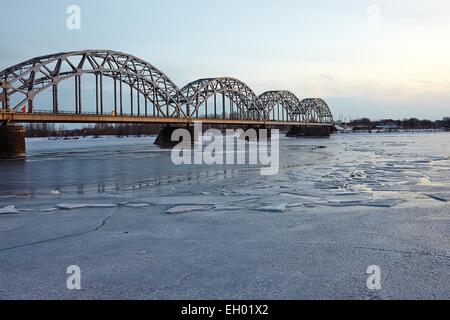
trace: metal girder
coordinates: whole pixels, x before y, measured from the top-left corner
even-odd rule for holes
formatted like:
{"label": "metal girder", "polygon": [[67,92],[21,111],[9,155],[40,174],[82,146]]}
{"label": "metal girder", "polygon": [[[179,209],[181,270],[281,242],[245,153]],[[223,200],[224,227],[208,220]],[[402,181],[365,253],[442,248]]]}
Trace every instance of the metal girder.
{"label": "metal girder", "polygon": [[20,102],[7,108],[14,111],[28,101],[33,101],[34,97],[48,88],[70,78],[87,74],[92,74],[110,77],[128,85],[139,92],[158,107],[160,114],[166,117],[178,117],[183,116],[179,103],[180,93],[178,87],[162,72],[150,64],[129,54],[107,50],[88,50],[82,51],[63,53],[35,58],[9,68],[0,73],[0,81],[8,84],[7,96],[17,95],[21,96]]}
{"label": "metal girder", "polygon": [[309,123],[299,122],[255,120],[248,120],[214,119],[210,118],[206,119],[195,119],[182,117],[178,118],[174,117],[170,118],[159,117],[130,115],[116,116],[108,114],[106,115],[88,114],[55,113],[40,111],[31,113],[5,112],[0,110],[0,123],[5,122],[30,123],[113,123],[117,124],[124,123],[168,124],[175,124],[192,125],[199,123],[217,125],[255,126],[269,126],[273,127],[282,126],[297,126],[301,125],[306,126],[332,126],[332,124]]}
{"label": "metal girder", "polygon": [[[130,86],[131,116],[150,116],[162,118],[193,119],[198,118],[201,106],[205,106],[206,118],[212,118],[216,120],[273,121],[275,110],[278,114],[278,122],[319,123],[333,123],[333,117],[328,105],[321,98],[300,100],[290,91],[267,91],[258,97],[252,89],[240,80],[226,77],[201,79],[190,83],[181,89],[162,72],[152,65],[132,55],[110,50],[86,50],[80,51],[61,53],[34,58],[6,69],[0,72],[0,97],[1,109],[14,113],[25,104],[28,106],[28,113],[33,113],[33,103],[36,96],[48,89],[53,91],[53,114],[59,114],[58,86],[60,82],[73,78],[75,82],[75,109],[73,114],[80,115],[85,114],[82,107],[81,77],[85,74],[94,74],[96,79],[96,115],[103,115],[103,76],[114,79],[114,115],[124,115],[122,84]],[[142,112],[139,97],[134,104],[133,91],[145,98],[145,112]],[[222,110],[218,110],[217,95],[222,95]],[[229,100],[230,110],[227,115],[225,108],[226,99]],[[147,101],[153,104],[153,112],[148,112]],[[208,103],[213,96],[212,108]],[[213,111],[214,117],[207,111]],[[15,102],[11,105],[12,97]]]}
{"label": "metal girder", "polygon": [[208,99],[218,94],[220,94],[230,99],[231,103],[237,108],[236,110],[243,120],[253,120],[264,119],[263,112],[264,110],[259,99],[251,88],[241,81],[233,78],[213,78],[201,79],[190,83],[180,90],[185,99],[183,101],[189,111],[185,113],[190,117],[194,117],[202,104],[207,103]]}
{"label": "metal girder", "polygon": [[327,104],[323,99],[319,98],[308,98],[301,101],[301,107],[304,111],[305,109],[306,119],[304,119],[308,122],[323,123],[333,123],[333,116]]}
{"label": "metal girder", "polygon": [[303,121],[304,112],[300,107],[300,100],[292,92],[283,90],[281,91],[268,91],[260,95],[259,98],[264,108],[265,118],[270,120],[270,116],[277,108],[281,108],[285,110],[290,120],[295,121]]}

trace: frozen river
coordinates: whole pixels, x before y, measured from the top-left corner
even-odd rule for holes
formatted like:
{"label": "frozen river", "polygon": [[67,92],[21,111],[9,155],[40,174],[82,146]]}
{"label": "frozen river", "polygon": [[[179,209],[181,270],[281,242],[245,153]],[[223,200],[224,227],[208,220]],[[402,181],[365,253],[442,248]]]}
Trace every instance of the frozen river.
{"label": "frozen river", "polygon": [[[186,299],[208,298],[241,299],[330,299],[450,298],[450,140],[449,133],[397,133],[393,134],[337,134],[328,139],[281,139],[281,169],[277,176],[261,176],[259,167],[237,166],[174,166],[169,151],[152,146],[153,138],[83,138],[71,141],[27,140],[27,160],[0,162],[0,221],[0,298],[91,298]],[[76,264],[82,271],[82,290],[72,292],[66,288],[66,268]],[[366,269],[373,265],[381,267],[382,290],[368,290]]]}

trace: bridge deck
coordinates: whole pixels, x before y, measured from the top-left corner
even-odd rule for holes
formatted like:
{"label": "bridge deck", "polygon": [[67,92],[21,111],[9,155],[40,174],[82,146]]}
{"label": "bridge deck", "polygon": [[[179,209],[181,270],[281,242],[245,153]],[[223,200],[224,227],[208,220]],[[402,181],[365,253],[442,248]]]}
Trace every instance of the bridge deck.
{"label": "bridge deck", "polygon": [[114,123],[118,124],[123,123],[130,123],[137,124],[141,123],[156,124],[191,124],[201,122],[205,124],[230,125],[253,125],[286,126],[331,126],[334,124],[328,123],[311,123],[301,122],[279,121],[264,121],[246,120],[214,119],[206,118],[202,119],[192,118],[151,117],[150,116],[124,115],[120,116],[89,114],[77,114],[61,113],[57,114],[49,113],[21,113],[5,111],[0,111],[0,122],[33,123]]}

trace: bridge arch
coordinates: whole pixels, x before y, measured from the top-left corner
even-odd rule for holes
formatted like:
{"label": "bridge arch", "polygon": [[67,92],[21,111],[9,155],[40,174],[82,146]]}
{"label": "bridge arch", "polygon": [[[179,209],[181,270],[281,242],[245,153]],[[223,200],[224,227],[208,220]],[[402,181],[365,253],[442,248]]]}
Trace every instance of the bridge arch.
{"label": "bridge arch", "polygon": [[[194,118],[198,118],[200,109],[203,104],[207,118],[209,116],[208,101],[212,96],[214,99],[214,118],[219,119],[246,120],[259,120],[263,119],[263,108],[257,96],[251,88],[241,81],[233,78],[225,77],[221,78],[211,78],[201,79],[190,83],[180,90],[184,98],[185,114],[189,117]],[[217,95],[222,95],[221,110],[217,110]],[[226,98],[229,98],[229,113],[226,112]]]}
{"label": "bridge arch", "polygon": [[301,109],[304,110],[305,116],[305,122],[322,123],[333,123],[333,116],[329,107],[323,99],[319,98],[308,98],[301,101]]}
{"label": "bridge arch", "polygon": [[[33,104],[35,97],[46,90],[51,89],[53,98],[53,112],[58,114],[58,87],[61,82],[73,78],[75,82],[75,114],[82,113],[81,83],[81,77],[86,74],[94,74],[96,82],[96,114],[103,114],[103,77],[113,78],[114,84],[114,112],[122,115],[122,85],[125,84],[129,86],[131,94],[131,113],[139,114],[141,110],[139,94],[145,98],[145,112],[148,116],[147,101],[153,105],[154,113],[167,117],[177,117],[184,116],[179,104],[180,96],[180,90],[165,74],[152,65],[132,55],[110,50],[85,50],[72,52],[54,54],[31,59],[4,70],[0,74],[0,80],[3,91],[1,102],[2,108],[14,111],[25,105],[29,112],[33,112]],[[136,104],[137,113],[133,109],[133,89],[137,95]]]}
{"label": "bridge arch", "polygon": [[297,121],[302,121],[304,117],[304,113],[301,107],[301,103],[297,96],[291,92],[282,90],[283,91],[268,91],[260,95],[259,98],[264,108],[265,116],[265,120],[274,120]]}

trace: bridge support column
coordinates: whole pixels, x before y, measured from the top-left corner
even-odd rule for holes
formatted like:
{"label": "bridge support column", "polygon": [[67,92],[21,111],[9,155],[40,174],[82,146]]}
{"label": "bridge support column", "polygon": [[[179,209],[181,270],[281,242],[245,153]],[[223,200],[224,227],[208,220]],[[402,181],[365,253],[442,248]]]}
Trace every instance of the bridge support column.
{"label": "bridge support column", "polygon": [[25,135],[25,131],[24,127],[5,124],[1,124],[0,127],[0,159],[24,158],[26,154]]}
{"label": "bridge support column", "polygon": [[293,126],[289,131],[287,135],[287,137],[328,137],[331,135],[331,131],[332,127],[328,126]]}
{"label": "bridge support column", "polygon": [[172,136],[174,132],[178,129],[184,129],[189,131],[191,138],[191,143],[193,144],[199,140],[199,134],[202,132],[196,132],[198,131],[194,129],[194,126],[186,126],[182,127],[172,126],[168,125],[161,128],[157,138],[154,143],[156,145],[163,147],[171,148],[174,147],[180,143],[182,141],[172,141]]}

